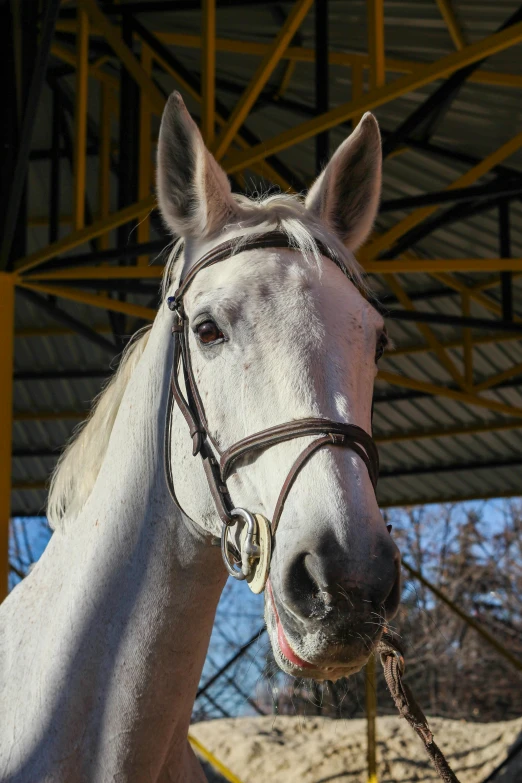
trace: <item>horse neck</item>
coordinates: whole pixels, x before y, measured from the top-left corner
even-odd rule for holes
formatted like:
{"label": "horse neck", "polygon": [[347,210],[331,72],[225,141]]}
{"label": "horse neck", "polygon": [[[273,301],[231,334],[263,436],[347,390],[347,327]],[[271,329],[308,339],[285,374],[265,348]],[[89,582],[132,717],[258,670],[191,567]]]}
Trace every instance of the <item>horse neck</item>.
{"label": "horse neck", "polygon": [[[36,763],[54,764],[68,750],[67,763],[82,771],[83,779],[93,779],[103,769],[102,778],[157,780],[168,770],[169,780],[191,779],[186,772],[186,737],[195,695],[211,633],[215,610],[225,578],[218,550],[209,546],[207,536],[185,521],[169,497],[163,472],[164,427],[171,357],[169,317],[160,312],[139,365],[128,384],[111,436],[108,451],[93,491],[81,515],[66,532],[54,535],[48,551],[32,576],[37,583],[45,572],[66,585],[53,596],[52,618],[40,632],[60,643],[60,655],[53,658],[39,678],[47,683],[47,724],[38,749],[32,751]],[[72,762],[69,748],[79,748]],[[75,775],[65,771],[64,779],[75,780]],[[44,770],[30,767],[32,776]]]}

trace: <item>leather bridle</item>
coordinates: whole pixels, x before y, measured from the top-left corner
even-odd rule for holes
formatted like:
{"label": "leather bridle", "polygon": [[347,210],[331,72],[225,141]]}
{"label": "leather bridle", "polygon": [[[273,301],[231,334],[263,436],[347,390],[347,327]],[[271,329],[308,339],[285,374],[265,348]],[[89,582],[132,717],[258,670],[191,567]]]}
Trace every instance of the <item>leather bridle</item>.
{"label": "leather bridle", "polygon": [[[283,231],[273,232],[227,241],[215,247],[197,261],[180,283],[174,295],[168,298],[168,306],[175,314],[175,321],[172,327],[174,350],[165,438],[165,460],[167,483],[173,500],[180,507],[175,495],[171,461],[171,440],[170,435],[172,411],[175,402],[186,420],[193,445],[193,456],[200,455],[214,503],[223,525],[224,539],[228,528],[236,523],[237,519],[251,513],[234,507],[227,485],[227,480],[236,462],[247,455],[255,454],[277,444],[296,438],[314,435],[319,436],[302,451],[293,464],[282,486],[271,521],[271,535],[274,536],[289,493],[301,469],[316,452],[326,446],[350,448],[366,465],[374,490],[377,483],[379,468],[378,450],[372,437],[357,425],[316,417],[300,419],[273,426],[242,439],[222,452],[211,434],[192,368],[189,346],[189,323],[184,307],[184,296],[199,272],[240,252],[268,248],[296,249]],[[348,276],[346,267],[329,248],[317,240],[318,252],[332,261]],[[229,563],[225,544],[222,549],[227,571],[238,578],[242,578]],[[186,398],[180,386],[180,364],[183,374],[186,391]]]}
{"label": "leather bridle", "polygon": [[[255,516],[241,508],[234,508],[227,486],[227,480],[235,463],[246,455],[255,454],[277,444],[299,437],[318,435],[300,454],[293,464],[284,482],[275,506],[271,524],[271,538],[275,533],[288,495],[300,471],[313,454],[325,446],[348,447],[364,461],[375,490],[379,471],[379,461],[377,448],[371,436],[358,426],[321,418],[306,418],[277,425],[241,439],[224,451],[220,450],[210,431],[191,365],[188,336],[188,321],[183,304],[183,296],[199,271],[242,251],[266,248],[280,248],[295,249],[283,232],[275,231],[221,244],[207,253],[191,268],[173,296],[168,298],[168,306],[175,314],[175,322],[172,328],[174,352],[165,436],[165,463],[167,482],[173,501],[180,507],[175,495],[172,475],[170,430],[173,405],[175,401],[186,420],[193,443],[193,456],[200,455],[212,496],[223,525],[221,546],[224,562],[230,574],[240,579],[245,578],[244,571],[236,571],[229,561],[226,532],[239,518],[247,522],[249,531],[244,548],[249,554],[259,548],[253,543],[252,532]],[[426,718],[403,679],[404,661],[402,650],[393,633],[386,628],[377,647],[384,669],[385,679],[398,709],[418,734],[443,783],[459,783],[434,739]],[[348,277],[348,270],[327,247],[317,240],[318,251],[338,265]],[[265,558],[265,569],[257,593],[263,588],[268,574],[271,546],[270,531],[268,531],[268,551]],[[180,362],[186,389],[186,399],[183,394],[179,382]]]}

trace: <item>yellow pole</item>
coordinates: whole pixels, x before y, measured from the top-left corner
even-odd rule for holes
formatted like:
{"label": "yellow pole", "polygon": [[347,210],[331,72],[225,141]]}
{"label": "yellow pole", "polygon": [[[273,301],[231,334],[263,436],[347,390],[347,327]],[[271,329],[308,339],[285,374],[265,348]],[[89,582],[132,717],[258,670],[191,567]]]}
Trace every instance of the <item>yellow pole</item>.
{"label": "yellow pole", "polygon": [[[146,198],[151,192],[152,169],[151,160],[152,147],[151,138],[151,106],[146,92],[142,87],[140,95],[139,149],[138,196],[139,200]],[[152,52],[149,46],[142,41],[141,64],[143,69],[150,79],[152,72]],[[137,233],[138,243],[144,243],[150,239],[150,219],[148,213],[138,224]],[[148,255],[138,256],[138,266],[148,266]]]}
{"label": "yellow pole", "polygon": [[449,33],[457,50],[461,50],[467,45],[463,35],[462,31],[454,10],[451,0],[436,0],[437,4],[446,24]]}
{"label": "yellow pole", "polygon": [[[109,217],[110,211],[110,164],[111,142],[111,87],[105,83],[100,85],[101,97],[100,120],[99,172],[99,217],[103,220]],[[99,238],[99,250],[106,250],[109,246],[110,233],[104,233]]]}
{"label": "yellow pole", "polygon": [[[351,69],[351,97],[354,102],[362,98],[364,91],[364,68],[362,62],[358,60],[353,62]],[[363,114],[357,114],[352,119],[352,128],[355,129],[359,122]]]}
{"label": "yellow pole", "polygon": [[384,13],[383,4],[384,0],[367,0],[368,40],[368,48],[370,72],[369,86],[371,90],[384,86],[386,78],[385,69],[384,44]]}
{"label": "yellow pole", "polygon": [[203,0],[202,39],[202,107],[201,129],[204,141],[209,148],[213,143],[215,130],[215,63],[216,41],[216,13],[215,0]]}
{"label": "yellow pole", "polygon": [[376,679],[376,666],[375,655],[372,653],[366,666],[366,706],[367,728],[367,755],[368,777],[368,783],[378,783],[377,768],[376,726],[377,706]]}
{"label": "yellow pole", "polygon": [[74,227],[77,231],[85,226],[85,197],[86,175],[87,117],[88,75],[89,31],[89,22],[87,14],[82,8],[78,8],[77,48],[76,53],[77,62],[76,69],[76,99],[74,153]]}
{"label": "yellow pole", "polygon": [[11,483],[12,418],[13,393],[12,388],[14,337],[14,275],[0,271],[0,332],[2,336],[0,342],[0,418],[3,435],[0,442],[0,602],[7,594],[9,568],[8,555]]}
{"label": "yellow pole", "polygon": [[[463,348],[465,375],[465,381],[468,391],[473,391],[473,340],[472,333],[470,328],[463,328]],[[463,292],[461,296],[462,308],[462,313],[464,317],[470,317],[470,298],[469,294]]]}
{"label": "yellow pole", "polygon": [[241,781],[232,771],[216,758],[216,756],[210,751],[198,740],[192,734],[188,734],[188,739],[193,748],[201,754],[229,783],[241,783]]}

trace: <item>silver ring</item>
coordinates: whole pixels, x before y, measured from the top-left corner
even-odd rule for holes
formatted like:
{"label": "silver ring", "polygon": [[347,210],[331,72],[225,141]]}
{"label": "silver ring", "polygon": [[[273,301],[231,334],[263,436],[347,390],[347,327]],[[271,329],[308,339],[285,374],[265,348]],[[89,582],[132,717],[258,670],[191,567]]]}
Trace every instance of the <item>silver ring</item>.
{"label": "silver ring", "polygon": [[241,581],[247,578],[251,570],[250,560],[259,556],[259,547],[255,544],[253,539],[256,532],[256,522],[254,516],[249,512],[241,508],[235,508],[229,513],[232,518],[237,517],[241,518],[247,525],[247,534],[242,558],[241,569],[236,568],[235,564],[230,562],[227,544],[228,530],[232,525],[223,525],[221,536],[221,551],[224,564],[228,573],[233,577]]}

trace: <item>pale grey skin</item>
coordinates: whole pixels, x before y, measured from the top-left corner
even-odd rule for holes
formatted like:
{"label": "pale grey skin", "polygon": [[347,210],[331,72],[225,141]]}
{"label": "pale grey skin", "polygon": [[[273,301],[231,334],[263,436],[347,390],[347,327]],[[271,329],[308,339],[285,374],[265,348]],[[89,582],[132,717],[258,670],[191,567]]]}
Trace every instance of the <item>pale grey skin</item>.
{"label": "pale grey skin", "polygon": [[[176,781],[182,783],[205,780],[187,741],[190,717],[220,594],[226,577],[219,550],[209,545],[220,526],[199,461],[194,459],[185,422],[176,410],[173,421],[173,470],[178,498],[194,525],[172,504],[164,477],[163,444],[172,347],[170,310],[161,306],[139,362],[126,387],[94,485],[75,519],[64,519],[37,566],[0,607],[0,780],[19,783]],[[370,408],[382,319],[331,261],[307,261],[299,251],[273,250],[238,255],[199,274],[185,300],[192,328],[203,313],[218,320],[228,342],[203,347],[191,329],[190,346],[199,387],[214,434],[223,446],[268,426],[310,415],[352,422],[371,432]],[[331,679],[359,670],[379,636],[381,618],[397,609],[398,553],[385,528],[365,466],[352,451],[325,448],[303,469],[291,493],[278,529],[269,582],[292,650],[311,664],[304,671],[284,658],[278,644],[273,603],[266,599],[266,616],[276,660],[288,672]],[[162,211],[172,230],[186,237],[184,268],[225,238],[259,230],[264,208],[257,207],[257,228],[247,205],[233,200],[226,177],[208,153],[178,94],[169,98],[160,135],[158,190]],[[272,228],[276,211],[323,228],[324,236],[353,250],[371,230],[380,191],[380,140],[375,120],[367,114],[354,134],[343,144],[308,197],[306,209],[292,204],[266,207],[266,228]],[[280,487],[296,455],[311,439],[299,439],[273,448],[239,465],[229,484],[235,503],[270,518]]]}

